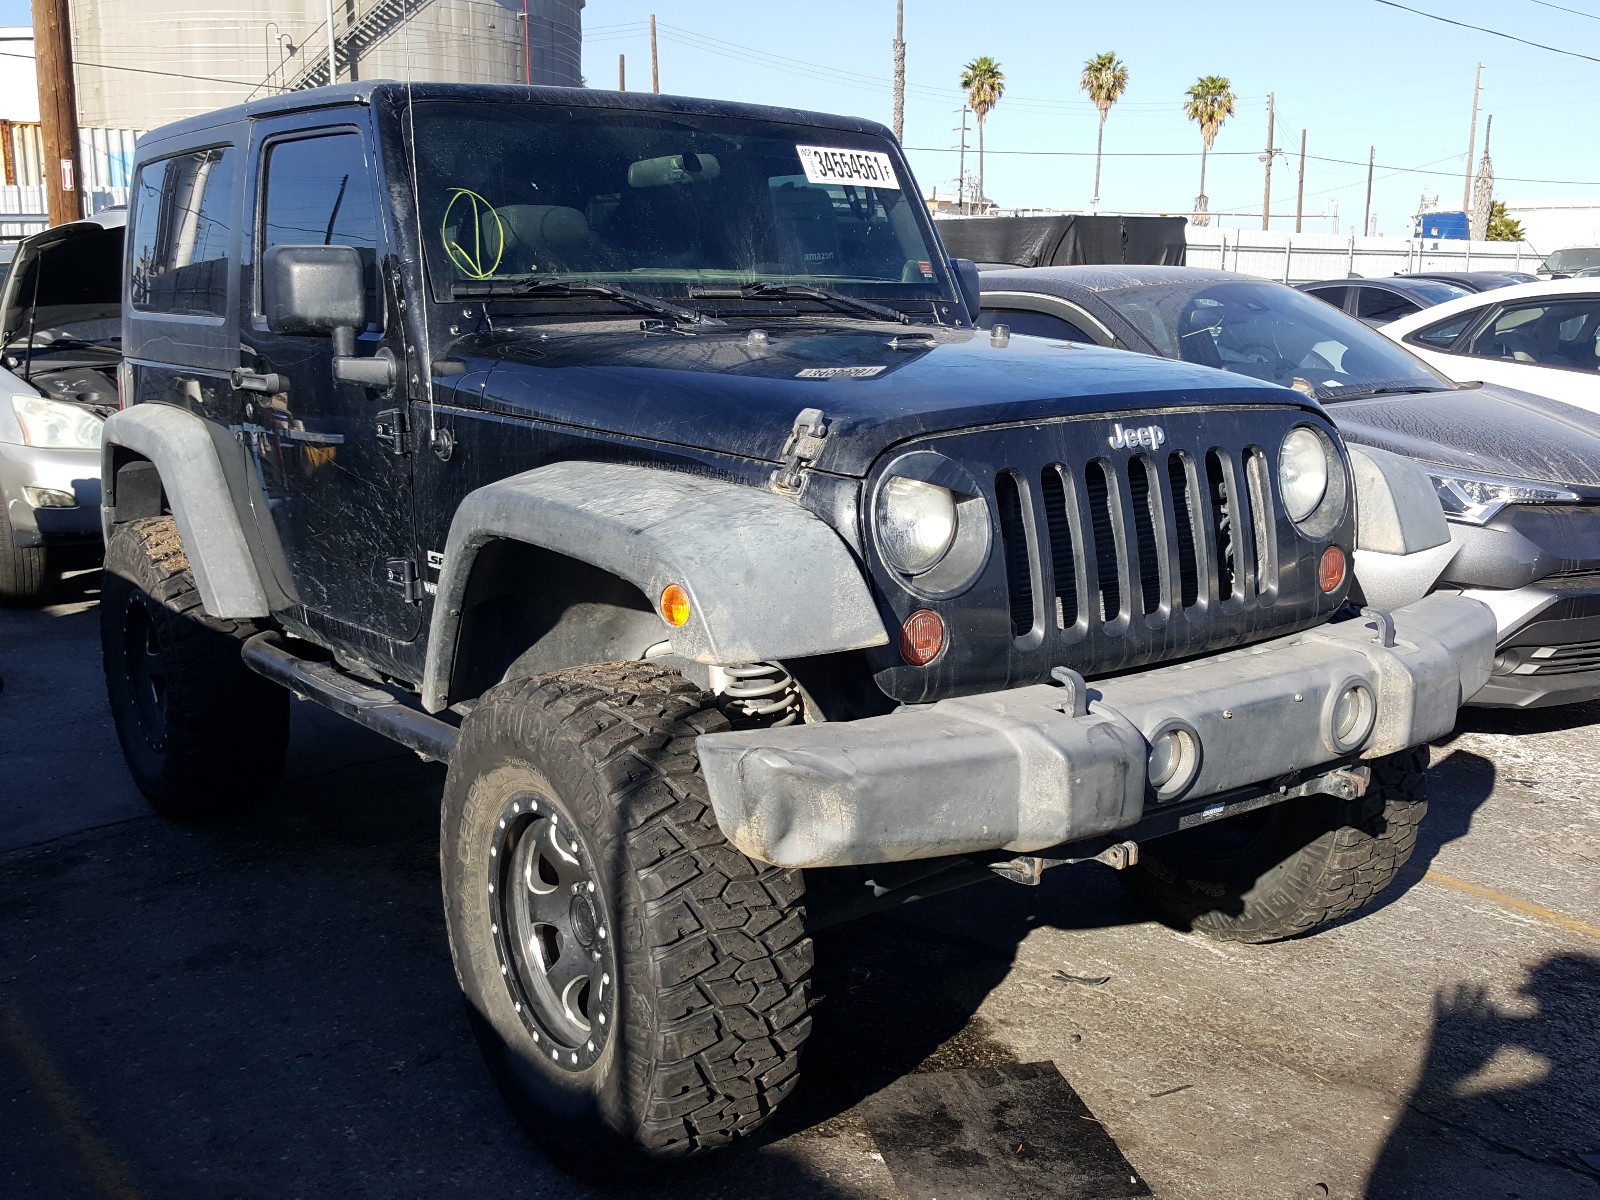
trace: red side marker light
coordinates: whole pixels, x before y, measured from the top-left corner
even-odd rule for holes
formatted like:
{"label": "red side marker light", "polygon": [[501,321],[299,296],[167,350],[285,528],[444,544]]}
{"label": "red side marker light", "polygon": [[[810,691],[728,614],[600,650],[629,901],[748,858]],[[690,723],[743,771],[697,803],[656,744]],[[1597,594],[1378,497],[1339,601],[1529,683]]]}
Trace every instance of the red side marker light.
{"label": "red side marker light", "polygon": [[941,617],[931,610],[921,609],[912,613],[903,624],[900,637],[900,651],[905,661],[914,666],[925,666],[938,657],[944,646],[946,630]]}
{"label": "red side marker light", "polygon": [[1324,551],[1319,562],[1319,584],[1324,594],[1330,594],[1338,589],[1345,579],[1346,571],[1346,556],[1338,545],[1330,545]]}

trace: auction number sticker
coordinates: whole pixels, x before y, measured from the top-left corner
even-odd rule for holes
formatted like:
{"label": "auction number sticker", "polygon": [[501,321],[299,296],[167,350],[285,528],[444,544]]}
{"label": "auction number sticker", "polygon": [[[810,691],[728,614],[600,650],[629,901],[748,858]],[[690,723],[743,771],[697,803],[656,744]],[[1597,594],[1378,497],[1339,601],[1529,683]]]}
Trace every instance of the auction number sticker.
{"label": "auction number sticker", "polygon": [[806,368],[797,372],[796,378],[805,379],[860,378],[872,378],[887,370],[887,365],[872,365],[870,366],[853,366],[818,368]]}
{"label": "auction number sticker", "polygon": [[855,185],[900,190],[890,157],[882,152],[802,145],[796,146],[807,181],[816,184]]}

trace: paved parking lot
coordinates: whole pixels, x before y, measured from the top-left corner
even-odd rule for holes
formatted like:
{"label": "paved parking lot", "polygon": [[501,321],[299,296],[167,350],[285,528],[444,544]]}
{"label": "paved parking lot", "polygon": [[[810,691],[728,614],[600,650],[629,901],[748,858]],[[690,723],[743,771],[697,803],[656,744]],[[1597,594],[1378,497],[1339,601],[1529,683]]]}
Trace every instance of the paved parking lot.
{"label": "paved parking lot", "polygon": [[[910,1072],[1054,1061],[1158,1197],[1600,1197],[1600,715],[1590,707],[1551,714],[1471,714],[1434,756],[1431,812],[1413,867],[1376,910],[1302,941],[1267,947],[1223,946],[1146,921],[1101,867],[1063,868],[1034,890],[998,881],[819,936],[816,1023],[801,1088],[762,1139],[630,1194],[675,1197],[905,1197],[859,1110],[861,1099]],[[307,705],[298,706],[290,773],[274,806],[228,823],[182,828],[150,816],[125,774],[103,703],[92,573],[42,613],[0,612],[0,1192],[5,1197],[597,1196],[547,1165],[505,1114],[471,1043],[445,946],[437,888],[435,823],[442,771]]]}

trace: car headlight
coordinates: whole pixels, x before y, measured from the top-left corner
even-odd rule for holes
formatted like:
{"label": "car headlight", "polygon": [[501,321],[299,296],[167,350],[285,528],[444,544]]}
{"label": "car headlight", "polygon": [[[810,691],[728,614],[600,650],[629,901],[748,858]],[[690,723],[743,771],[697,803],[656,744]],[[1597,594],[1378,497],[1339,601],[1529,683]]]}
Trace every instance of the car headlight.
{"label": "car headlight", "polygon": [[1508,479],[1465,472],[1429,469],[1429,475],[1448,519],[1483,526],[1508,505],[1520,503],[1576,502],[1581,498],[1575,493],[1555,485]]}
{"label": "car headlight", "polygon": [[875,509],[877,538],[886,561],[897,570],[913,576],[928,572],[942,560],[955,540],[957,528],[957,504],[955,494],[944,487],[896,475],[885,480],[879,489]]}
{"label": "car headlight", "polygon": [[1307,426],[1297,426],[1284,437],[1279,454],[1279,487],[1288,516],[1298,526],[1315,512],[1327,494],[1331,475],[1329,450],[1323,438]]}
{"label": "car headlight", "polygon": [[102,440],[103,419],[94,413],[79,406],[50,400],[37,396],[12,396],[11,402],[25,444],[41,448],[62,449],[99,449]]}

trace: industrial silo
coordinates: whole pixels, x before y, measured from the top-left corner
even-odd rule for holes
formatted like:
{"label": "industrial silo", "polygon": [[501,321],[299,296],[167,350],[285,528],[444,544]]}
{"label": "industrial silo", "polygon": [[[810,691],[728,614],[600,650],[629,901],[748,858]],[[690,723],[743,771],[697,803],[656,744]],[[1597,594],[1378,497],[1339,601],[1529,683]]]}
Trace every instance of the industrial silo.
{"label": "industrial silo", "polygon": [[80,123],[87,127],[145,129],[251,98],[328,82],[328,22],[331,9],[338,80],[385,78],[471,82],[530,82],[574,86],[580,85],[582,0],[211,0],[71,0]]}

